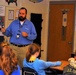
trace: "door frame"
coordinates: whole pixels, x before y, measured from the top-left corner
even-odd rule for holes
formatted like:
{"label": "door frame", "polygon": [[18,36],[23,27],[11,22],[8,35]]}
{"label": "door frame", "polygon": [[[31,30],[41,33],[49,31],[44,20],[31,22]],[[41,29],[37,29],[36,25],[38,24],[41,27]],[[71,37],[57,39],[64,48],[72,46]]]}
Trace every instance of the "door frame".
{"label": "door frame", "polygon": [[[50,15],[50,6],[51,4],[74,4],[76,6],[76,1],[51,1],[49,2],[49,15]],[[74,21],[74,28],[73,29],[74,29],[73,31],[73,43],[72,43],[73,46],[72,46],[72,49],[73,50],[72,53],[74,53],[74,32],[75,32],[75,20],[76,20],[74,16],[74,19],[75,19]],[[48,23],[48,38],[49,38],[49,25],[50,25],[50,17],[48,17],[49,19],[48,19],[49,21],[48,21],[49,23]],[[47,39],[47,50],[48,50],[48,41],[49,41],[49,39]],[[75,12],[76,12],[76,7],[75,7]],[[48,51],[47,52],[48,52]],[[47,53],[48,54],[48,53]],[[48,59],[48,58],[47,58]]]}

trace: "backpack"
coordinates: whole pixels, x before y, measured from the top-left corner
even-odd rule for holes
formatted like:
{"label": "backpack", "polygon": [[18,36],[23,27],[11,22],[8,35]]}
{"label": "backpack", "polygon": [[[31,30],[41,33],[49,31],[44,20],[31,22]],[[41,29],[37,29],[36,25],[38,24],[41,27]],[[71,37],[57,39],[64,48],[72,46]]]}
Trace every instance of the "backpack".
{"label": "backpack", "polygon": [[68,65],[65,67],[64,67],[63,71],[63,75],[76,75],[76,68],[72,67],[70,64]]}

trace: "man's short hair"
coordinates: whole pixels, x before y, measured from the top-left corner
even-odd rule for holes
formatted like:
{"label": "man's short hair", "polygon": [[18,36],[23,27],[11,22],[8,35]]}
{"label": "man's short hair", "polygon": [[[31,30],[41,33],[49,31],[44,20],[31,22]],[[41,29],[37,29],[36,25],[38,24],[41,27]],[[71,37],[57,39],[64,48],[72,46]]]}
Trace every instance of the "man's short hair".
{"label": "man's short hair", "polygon": [[20,10],[23,9],[25,9],[26,10],[26,14],[27,14],[27,9],[25,7],[21,7]]}

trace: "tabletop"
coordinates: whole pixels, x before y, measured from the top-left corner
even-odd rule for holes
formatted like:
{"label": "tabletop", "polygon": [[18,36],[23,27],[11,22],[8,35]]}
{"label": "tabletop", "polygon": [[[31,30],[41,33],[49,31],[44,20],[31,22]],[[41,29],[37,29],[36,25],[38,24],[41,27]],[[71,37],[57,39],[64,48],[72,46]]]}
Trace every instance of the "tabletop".
{"label": "tabletop", "polygon": [[59,66],[51,67],[50,68],[58,70],[63,71],[64,67],[68,65],[70,63],[67,61],[62,60],[61,62],[63,63]]}

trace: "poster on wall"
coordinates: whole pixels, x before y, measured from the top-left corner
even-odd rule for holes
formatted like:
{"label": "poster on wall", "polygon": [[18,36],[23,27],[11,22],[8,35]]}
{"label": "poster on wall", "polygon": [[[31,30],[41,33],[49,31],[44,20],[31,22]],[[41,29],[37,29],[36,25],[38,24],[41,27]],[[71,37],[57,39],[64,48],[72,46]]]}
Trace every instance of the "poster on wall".
{"label": "poster on wall", "polygon": [[[1,29],[1,28],[5,26],[5,6],[0,6],[0,31]],[[0,32],[0,36],[4,36],[1,31]]]}
{"label": "poster on wall", "polygon": [[19,9],[16,9],[16,12],[15,19],[18,19]]}
{"label": "poster on wall", "polygon": [[0,6],[0,16],[5,16],[5,6]]}
{"label": "poster on wall", "polygon": [[10,20],[14,20],[14,10],[9,10],[8,13],[8,19]]}

